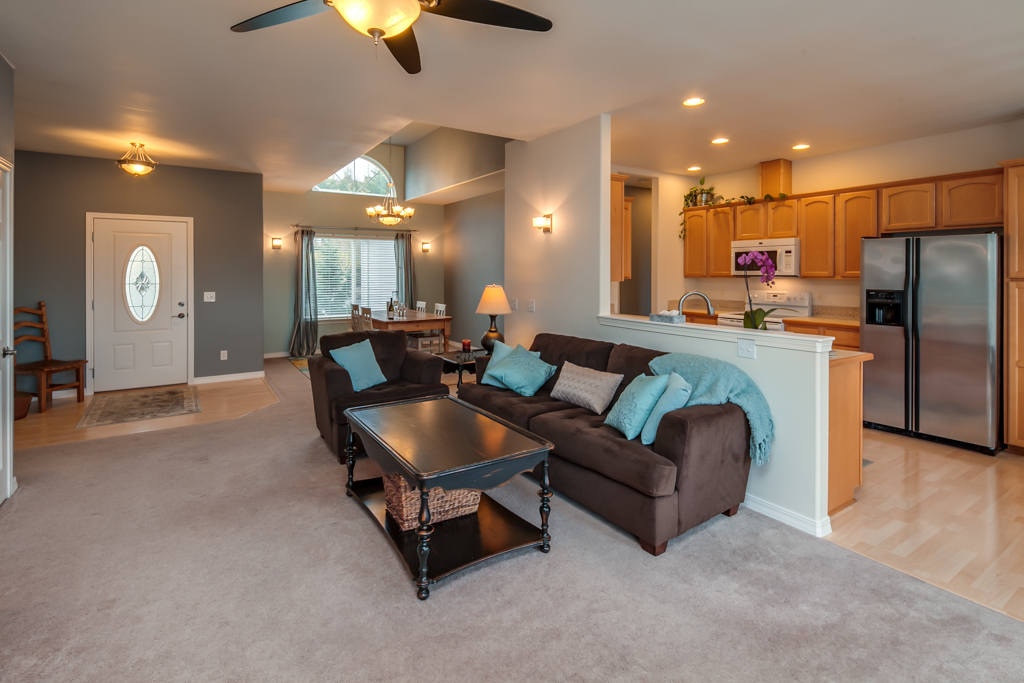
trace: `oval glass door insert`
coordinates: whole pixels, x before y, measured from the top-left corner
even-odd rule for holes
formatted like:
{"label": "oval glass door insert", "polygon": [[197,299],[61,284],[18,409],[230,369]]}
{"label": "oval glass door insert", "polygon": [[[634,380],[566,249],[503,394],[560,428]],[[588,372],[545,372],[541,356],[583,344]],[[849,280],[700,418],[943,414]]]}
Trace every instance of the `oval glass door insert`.
{"label": "oval glass door insert", "polygon": [[139,323],[145,323],[151,318],[155,311],[159,300],[160,288],[159,267],[154,253],[145,244],[135,248],[131,254],[126,264],[124,277],[126,306],[133,319]]}

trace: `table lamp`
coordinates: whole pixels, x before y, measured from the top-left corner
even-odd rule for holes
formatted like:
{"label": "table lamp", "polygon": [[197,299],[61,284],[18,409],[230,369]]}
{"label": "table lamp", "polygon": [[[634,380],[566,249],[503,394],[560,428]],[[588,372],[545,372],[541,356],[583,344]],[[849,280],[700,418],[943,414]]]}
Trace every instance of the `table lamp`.
{"label": "table lamp", "polygon": [[496,316],[512,313],[502,286],[495,284],[486,286],[476,310],[477,314],[490,315],[490,328],[481,340],[481,345],[490,355],[493,351],[495,341],[504,341],[504,337],[496,327]]}

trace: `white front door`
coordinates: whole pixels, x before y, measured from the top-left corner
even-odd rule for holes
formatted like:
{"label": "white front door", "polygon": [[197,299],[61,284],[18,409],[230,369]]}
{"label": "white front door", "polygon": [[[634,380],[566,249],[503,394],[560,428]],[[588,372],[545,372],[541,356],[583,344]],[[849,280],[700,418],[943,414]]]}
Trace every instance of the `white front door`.
{"label": "white front door", "polygon": [[94,391],[102,391],[186,383],[188,379],[188,297],[187,223],[183,221],[109,218],[93,218],[94,260]]}
{"label": "white front door", "polygon": [[4,351],[0,364],[0,502],[12,496],[17,486],[13,473],[13,407],[14,385],[13,368],[14,358],[9,352],[13,348],[13,327],[12,220],[11,175],[9,165],[0,158],[0,346]]}

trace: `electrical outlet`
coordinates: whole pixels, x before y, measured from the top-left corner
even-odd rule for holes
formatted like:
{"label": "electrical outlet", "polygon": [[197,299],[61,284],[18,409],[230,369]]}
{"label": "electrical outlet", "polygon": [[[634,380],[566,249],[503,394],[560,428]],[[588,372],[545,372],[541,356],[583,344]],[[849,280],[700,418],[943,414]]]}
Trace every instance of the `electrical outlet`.
{"label": "electrical outlet", "polygon": [[756,345],[754,340],[740,339],[737,342],[737,349],[738,357],[752,359],[756,359]]}
{"label": "electrical outlet", "polygon": [[221,350],[220,353],[220,360],[224,361],[228,359],[228,351],[226,350]]}
{"label": "electrical outlet", "polygon": [[825,293],[822,291],[818,291],[816,294],[816,303],[820,305],[824,303],[825,299]]}
{"label": "electrical outlet", "polygon": [[534,300],[528,300],[527,304],[527,308],[528,312],[536,312],[536,301]]}
{"label": "electrical outlet", "polygon": [[204,302],[216,302],[216,292],[204,292],[203,299]]}
{"label": "electrical outlet", "polygon": [[519,309],[518,308],[518,299],[516,298],[511,298],[513,299],[509,299],[509,303],[510,309],[514,311]]}

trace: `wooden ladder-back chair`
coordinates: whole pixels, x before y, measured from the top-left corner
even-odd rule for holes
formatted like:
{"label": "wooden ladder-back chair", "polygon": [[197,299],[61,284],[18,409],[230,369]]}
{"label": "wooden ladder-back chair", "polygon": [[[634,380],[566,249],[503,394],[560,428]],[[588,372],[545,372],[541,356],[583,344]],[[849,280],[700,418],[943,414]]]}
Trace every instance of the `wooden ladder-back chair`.
{"label": "wooden ladder-back chair", "polygon": [[[39,334],[23,334],[14,338],[15,347],[24,342],[40,342],[44,349],[44,360],[15,365],[15,374],[34,376],[37,381],[36,392],[26,392],[38,397],[40,414],[45,411],[54,391],[76,388],[78,402],[84,401],[84,372],[87,360],[64,361],[52,359],[48,321],[45,302],[40,301],[38,309],[24,307],[14,308],[14,315],[25,314],[38,316],[39,321],[23,320],[15,322],[13,327],[14,331],[24,328],[40,330]],[[52,374],[74,371],[76,375],[76,382],[57,385],[51,385]]]}

